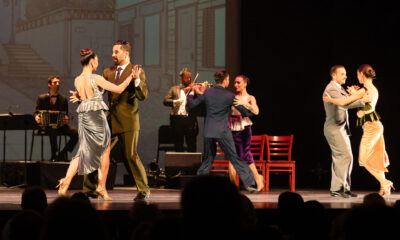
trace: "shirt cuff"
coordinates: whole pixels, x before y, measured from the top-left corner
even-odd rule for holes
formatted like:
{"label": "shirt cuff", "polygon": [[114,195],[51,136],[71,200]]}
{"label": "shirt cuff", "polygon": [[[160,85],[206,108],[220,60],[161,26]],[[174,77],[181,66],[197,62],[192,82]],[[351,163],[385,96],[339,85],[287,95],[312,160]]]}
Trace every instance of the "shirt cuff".
{"label": "shirt cuff", "polygon": [[138,87],[139,85],[141,80],[139,79],[141,78],[137,78],[136,80],[135,78],[135,87]]}

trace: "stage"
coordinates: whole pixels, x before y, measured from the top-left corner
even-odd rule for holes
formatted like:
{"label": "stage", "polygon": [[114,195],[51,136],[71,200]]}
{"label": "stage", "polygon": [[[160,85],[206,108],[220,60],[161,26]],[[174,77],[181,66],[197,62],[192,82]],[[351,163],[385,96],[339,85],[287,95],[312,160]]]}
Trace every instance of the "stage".
{"label": "stage", "polygon": [[[304,201],[315,200],[319,201],[327,209],[347,209],[361,204],[365,195],[371,193],[371,191],[354,191],[359,197],[353,198],[331,197],[328,190],[313,190],[299,189],[297,192],[303,197]],[[91,199],[92,204],[95,209],[99,211],[129,211],[133,203],[133,199],[136,195],[136,188],[132,187],[114,187],[114,190],[109,190],[109,194],[113,199],[113,201],[107,202],[100,199]],[[156,204],[162,211],[178,211],[180,208],[180,200],[181,190],[171,189],[151,189],[151,195],[148,202]],[[274,189],[269,192],[263,192],[256,194],[250,194],[243,191],[242,193],[246,195],[252,202],[256,210],[271,209],[276,209],[278,201],[279,194],[288,190],[284,189]],[[0,188],[0,211],[16,211],[20,210],[21,196],[24,189],[14,188],[3,188]],[[58,197],[56,190],[45,190],[49,205]],[[396,200],[400,200],[400,193],[395,192],[385,199],[388,205],[393,205]],[[71,190],[67,192],[69,196],[80,190]]]}

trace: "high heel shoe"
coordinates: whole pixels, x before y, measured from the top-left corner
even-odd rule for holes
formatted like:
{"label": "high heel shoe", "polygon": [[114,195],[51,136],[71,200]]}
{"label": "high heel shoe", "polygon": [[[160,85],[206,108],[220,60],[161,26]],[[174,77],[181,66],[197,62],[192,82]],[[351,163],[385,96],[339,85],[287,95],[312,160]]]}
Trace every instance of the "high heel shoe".
{"label": "high heel shoe", "polygon": [[259,192],[262,191],[263,187],[264,189],[264,180],[263,176],[259,174],[256,181],[257,188],[257,192],[258,190]]}
{"label": "high heel shoe", "polygon": [[58,195],[63,196],[67,196],[67,192],[69,185],[70,182],[65,178],[59,180],[59,184],[55,187],[58,188]]}
{"label": "high heel shoe", "polygon": [[97,190],[96,188],[96,190],[97,194],[101,197],[102,197],[104,201],[111,201],[113,200],[108,194],[106,190],[106,189]]}
{"label": "high heel shoe", "polygon": [[381,189],[379,193],[381,196],[386,197],[390,195],[391,194],[391,190],[395,190],[393,183],[394,182],[392,182],[388,180],[386,184],[385,185],[381,187]]}

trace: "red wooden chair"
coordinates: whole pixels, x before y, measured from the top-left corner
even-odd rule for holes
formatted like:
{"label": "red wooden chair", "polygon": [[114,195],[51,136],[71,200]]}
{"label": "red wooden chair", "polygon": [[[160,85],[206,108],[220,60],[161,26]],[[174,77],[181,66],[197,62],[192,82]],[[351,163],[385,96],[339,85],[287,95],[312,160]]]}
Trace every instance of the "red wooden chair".
{"label": "red wooden chair", "polygon": [[272,136],[266,135],[267,154],[266,165],[266,174],[265,179],[266,183],[265,186],[267,191],[269,191],[269,180],[270,172],[285,172],[289,173],[289,181],[290,189],[293,193],[295,190],[295,161],[292,160],[292,155],[293,135],[287,136]]}
{"label": "red wooden chair", "polygon": [[[256,167],[258,171],[263,177],[265,180],[266,174],[266,162],[264,159],[264,154],[266,138],[266,135],[253,135],[251,139],[251,146],[250,150],[254,158],[255,164]],[[264,183],[264,186],[263,191],[266,191],[266,186]]]}

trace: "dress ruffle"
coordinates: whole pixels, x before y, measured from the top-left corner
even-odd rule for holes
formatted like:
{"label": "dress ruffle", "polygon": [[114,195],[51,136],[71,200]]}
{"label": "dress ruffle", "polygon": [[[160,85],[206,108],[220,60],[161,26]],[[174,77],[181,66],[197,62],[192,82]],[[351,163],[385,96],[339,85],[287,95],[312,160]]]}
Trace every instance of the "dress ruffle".
{"label": "dress ruffle", "polygon": [[82,113],[90,111],[107,110],[109,109],[102,99],[92,98],[82,101],[81,103],[77,109],[76,111],[79,113]]}

